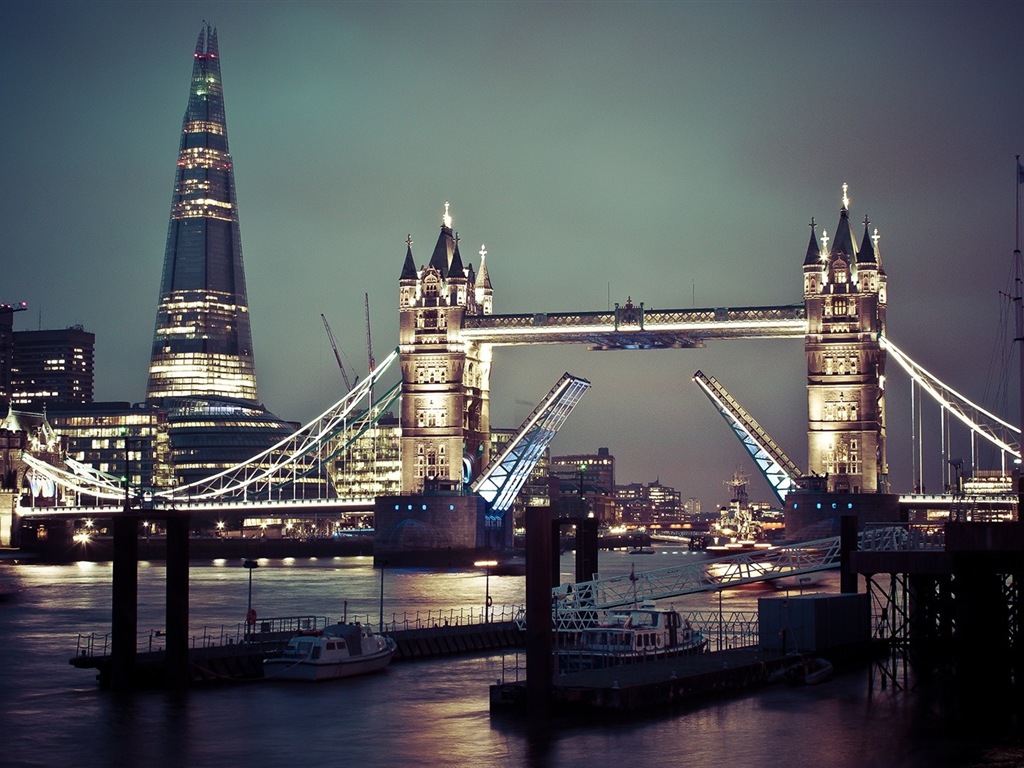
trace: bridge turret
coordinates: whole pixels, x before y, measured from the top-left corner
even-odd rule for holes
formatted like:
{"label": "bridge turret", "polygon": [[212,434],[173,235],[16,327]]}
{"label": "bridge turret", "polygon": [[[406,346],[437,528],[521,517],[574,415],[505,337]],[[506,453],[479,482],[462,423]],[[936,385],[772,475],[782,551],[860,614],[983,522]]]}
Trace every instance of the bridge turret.
{"label": "bridge turret", "polygon": [[804,297],[812,296],[821,292],[824,281],[824,269],[827,256],[823,249],[819,244],[815,229],[815,221],[813,216],[810,223],[811,232],[808,246],[803,263],[804,283]]}
{"label": "bridge turret", "polygon": [[[441,227],[429,264],[416,272],[411,256],[411,237],[400,281],[400,318],[399,341],[402,375],[402,491],[415,494],[429,487],[433,490],[459,490],[467,479],[462,468],[468,459],[475,477],[489,460],[489,382],[491,359],[491,346],[463,338],[464,316],[490,311],[490,295],[485,288],[485,306],[477,301],[478,285],[474,285],[461,257],[458,239],[453,233],[449,207],[446,202]],[[489,285],[484,266],[476,281]]]}
{"label": "bridge turret", "polygon": [[826,233],[822,235],[821,254],[825,254],[820,286],[814,284],[818,274],[813,264],[812,242],[804,261],[805,304],[809,328],[805,342],[808,382],[808,472],[828,478],[829,492],[888,492],[885,438],[884,377],[885,356],[878,339],[885,332],[884,276],[877,259],[877,240],[867,239],[870,248],[858,254],[850,221],[848,189],[844,183],[840,220],[830,249]]}

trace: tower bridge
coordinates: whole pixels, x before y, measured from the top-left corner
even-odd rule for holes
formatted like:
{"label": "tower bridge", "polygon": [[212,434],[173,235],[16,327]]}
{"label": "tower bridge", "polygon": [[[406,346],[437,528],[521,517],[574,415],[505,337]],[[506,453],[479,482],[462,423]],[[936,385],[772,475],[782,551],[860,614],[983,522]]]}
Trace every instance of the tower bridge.
{"label": "tower bridge", "polygon": [[[316,506],[367,509],[369,499],[333,499],[329,482],[311,495],[310,484],[394,402],[400,407],[401,495],[460,493],[486,474],[522,483],[524,466],[495,471],[491,465],[490,384],[494,347],[539,344],[583,344],[594,350],[692,349],[720,339],[803,338],[807,361],[808,443],[807,475],[819,479],[815,492],[852,494],[877,517],[880,497],[891,498],[885,514],[896,515],[899,508],[953,509],[958,505],[955,497],[889,496],[885,419],[885,363],[891,355],[940,401],[954,400],[949,389],[920,373],[911,360],[886,339],[887,280],[878,249],[878,235],[865,219],[860,247],[854,239],[845,189],[835,236],[817,235],[814,221],[803,261],[803,304],[653,310],[631,299],[601,311],[494,314],[494,291],[482,246],[478,271],[463,262],[447,205],[429,263],[416,267],[410,236],[399,282],[400,341],[396,352],[341,401],[290,438],[244,464],[198,483],[157,493],[157,505],[189,505],[198,515],[247,507],[255,513],[268,503],[300,514]],[[502,511],[484,515],[500,532],[494,546],[511,542],[511,522]],[[96,496],[120,506],[125,491],[109,476]],[[1020,452],[1002,421],[1000,446],[1016,457]],[[400,381],[389,386],[382,377],[395,361]],[[960,406],[956,412],[961,421],[979,412]],[[22,510],[27,515],[48,515],[47,510]],[[374,385],[387,396],[374,402]],[[975,433],[984,436],[995,433],[974,426]],[[494,487],[490,497],[509,497]],[[524,448],[514,456],[537,454]],[[986,497],[985,507],[999,504]]]}

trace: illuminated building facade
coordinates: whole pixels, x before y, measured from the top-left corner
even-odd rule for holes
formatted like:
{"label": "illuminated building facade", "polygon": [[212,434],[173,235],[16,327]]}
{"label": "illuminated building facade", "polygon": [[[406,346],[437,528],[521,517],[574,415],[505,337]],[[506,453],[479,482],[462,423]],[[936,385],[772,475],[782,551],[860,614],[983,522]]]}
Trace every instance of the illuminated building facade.
{"label": "illuminated building facade", "polygon": [[803,264],[804,294],[808,323],[806,340],[808,416],[808,468],[810,473],[826,479],[826,491],[836,493],[888,493],[888,471],[885,434],[885,354],[878,339],[886,331],[887,278],[880,261],[877,229],[872,232],[865,216],[863,238],[858,249],[849,216],[849,201],[845,184],[839,222],[831,242],[826,231],[818,239],[812,219],[810,240]]}
{"label": "illuminated building facade", "polygon": [[401,463],[400,452],[401,430],[397,416],[389,413],[381,416],[379,420],[343,450],[333,464],[332,477],[335,492],[340,500],[365,500],[387,495],[398,495],[401,491]]}
{"label": "illuminated building facade", "polygon": [[232,160],[229,152],[216,30],[206,27],[199,35],[195,51],[189,100],[183,121],[146,396],[150,402],[172,397],[225,397],[257,403],[258,399]]}
{"label": "illuminated building facade", "polygon": [[91,402],[93,398],[95,334],[84,331],[81,325],[64,329],[25,331],[13,331],[13,350],[11,368],[11,401],[17,408],[40,408],[48,406]]}
{"label": "illuminated building facade", "polygon": [[682,518],[681,493],[672,488],[664,485],[658,481],[654,481],[649,484],[637,483],[616,486],[615,497],[618,510],[623,522],[645,524],[661,522],[679,522]]}
{"label": "illuminated building facade", "polygon": [[559,507],[566,512],[572,511],[572,499],[576,499],[577,506],[581,498],[587,513],[591,513],[602,523],[615,523],[618,518],[614,495],[615,489],[615,460],[607,447],[601,447],[596,454],[553,456],[550,461],[549,476],[558,481]]}
{"label": "illuminated building facade", "polygon": [[480,273],[475,275],[472,265],[464,265],[446,204],[439,235],[428,264],[418,269],[413,259],[411,237],[407,241],[407,250],[399,284],[399,348],[402,373],[401,422],[402,491],[410,494],[426,491],[459,491],[465,483],[486,467],[490,456],[489,389],[492,347],[467,340],[462,335],[463,318],[468,315],[492,314],[493,291],[484,260],[486,252],[482,247]]}
{"label": "illuminated building facade", "polygon": [[49,411],[48,415],[56,431],[61,437],[68,457],[106,473],[124,477],[133,488],[166,488],[174,485],[173,468],[170,461],[170,447],[168,427],[168,410],[148,404],[137,404],[133,406],[126,402],[101,402]]}

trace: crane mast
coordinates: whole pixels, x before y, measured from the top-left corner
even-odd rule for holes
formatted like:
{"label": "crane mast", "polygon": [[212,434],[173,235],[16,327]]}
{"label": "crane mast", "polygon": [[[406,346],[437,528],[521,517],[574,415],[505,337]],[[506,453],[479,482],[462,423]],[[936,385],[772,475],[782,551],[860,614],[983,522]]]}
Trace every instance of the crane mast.
{"label": "crane mast", "polygon": [[321,317],[330,343],[346,386],[348,391],[352,391],[352,385],[342,361],[333,333],[325,315],[321,312]]}

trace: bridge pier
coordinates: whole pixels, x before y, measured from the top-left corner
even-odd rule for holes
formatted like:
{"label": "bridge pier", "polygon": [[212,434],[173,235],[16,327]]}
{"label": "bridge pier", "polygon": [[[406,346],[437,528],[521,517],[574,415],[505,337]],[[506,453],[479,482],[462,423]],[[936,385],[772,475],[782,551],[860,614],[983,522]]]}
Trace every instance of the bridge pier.
{"label": "bridge pier", "polygon": [[[120,691],[134,688],[138,635],[138,528],[140,519],[138,510],[128,508],[112,519],[113,535],[112,614],[110,668],[110,689]],[[171,510],[165,517],[167,535],[166,551],[165,618],[166,623],[165,680],[169,688],[188,686],[189,558],[190,514]]]}
{"label": "bridge pier", "polygon": [[166,563],[166,676],[167,686],[171,688],[182,688],[187,686],[189,678],[188,669],[188,657],[189,643],[188,632],[189,610],[189,546],[190,516],[187,512],[170,514],[166,521],[167,542]]}
{"label": "bridge pier", "polygon": [[544,718],[550,711],[553,668],[552,659],[552,578],[549,566],[558,550],[552,546],[554,523],[551,518],[550,508],[529,506],[526,512],[526,655],[527,678],[526,682],[528,711]]}
{"label": "bridge pier", "polygon": [[137,637],[138,557],[138,532],[139,518],[136,512],[126,506],[125,512],[112,518],[113,537],[112,612],[110,686],[112,690],[126,690],[131,689],[135,665]]}

